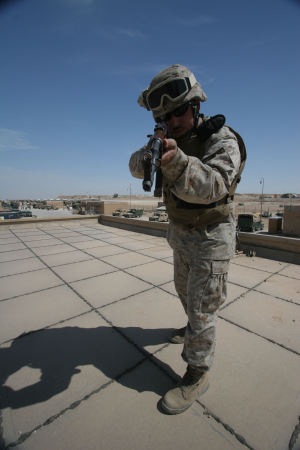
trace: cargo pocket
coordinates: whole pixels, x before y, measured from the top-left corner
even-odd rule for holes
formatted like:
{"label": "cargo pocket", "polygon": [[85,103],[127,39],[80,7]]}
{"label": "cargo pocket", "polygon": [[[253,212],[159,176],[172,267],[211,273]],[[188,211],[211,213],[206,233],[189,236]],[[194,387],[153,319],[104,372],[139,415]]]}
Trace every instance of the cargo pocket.
{"label": "cargo pocket", "polygon": [[213,313],[225,302],[227,294],[227,280],[228,276],[229,260],[225,260],[221,261],[211,261],[211,272],[206,284],[203,294],[201,302],[201,312],[206,314]]}

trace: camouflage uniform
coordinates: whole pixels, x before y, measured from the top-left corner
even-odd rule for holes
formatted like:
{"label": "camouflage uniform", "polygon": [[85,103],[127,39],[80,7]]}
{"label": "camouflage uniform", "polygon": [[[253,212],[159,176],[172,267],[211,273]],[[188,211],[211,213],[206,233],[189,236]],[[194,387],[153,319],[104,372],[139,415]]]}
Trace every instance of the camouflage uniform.
{"label": "camouflage uniform", "polygon": [[[233,203],[229,203],[226,216],[221,222],[217,221],[207,224],[196,224],[193,220],[189,223],[190,210],[186,209],[184,223],[169,211],[171,217],[168,232],[168,241],[174,252],[174,280],[176,289],[188,318],[188,323],[185,335],[182,357],[192,367],[208,370],[211,366],[213,359],[215,343],[215,329],[218,310],[226,298],[226,290],[229,261],[235,251],[235,220]],[[177,140],[178,150],[174,158],[162,168],[164,184],[164,194],[168,211],[168,199],[174,194],[177,198],[189,203],[208,205],[222,199],[228,194],[230,186],[239,170],[241,160],[239,148],[236,136],[224,125],[219,131],[211,135],[205,142],[201,152],[198,156],[194,144],[192,151],[189,144],[195,137],[191,132]],[[132,175],[138,178],[143,178],[143,156],[146,146],[132,154],[129,165]]]}

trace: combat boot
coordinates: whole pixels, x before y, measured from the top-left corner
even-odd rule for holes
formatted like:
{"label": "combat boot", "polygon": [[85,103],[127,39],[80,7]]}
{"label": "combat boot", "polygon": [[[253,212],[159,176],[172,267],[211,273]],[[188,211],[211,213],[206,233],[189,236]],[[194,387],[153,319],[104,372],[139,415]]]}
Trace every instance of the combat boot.
{"label": "combat boot", "polygon": [[179,329],[175,331],[175,333],[169,338],[169,342],[176,344],[183,344],[184,342],[184,338],[186,329],[186,325],[185,327]]}
{"label": "combat boot", "polygon": [[167,413],[172,414],[179,414],[183,412],[189,408],[197,398],[207,390],[209,386],[208,379],[208,372],[193,368],[189,365],[185,374],[176,387],[167,392],[164,396],[162,400],[162,407]]}

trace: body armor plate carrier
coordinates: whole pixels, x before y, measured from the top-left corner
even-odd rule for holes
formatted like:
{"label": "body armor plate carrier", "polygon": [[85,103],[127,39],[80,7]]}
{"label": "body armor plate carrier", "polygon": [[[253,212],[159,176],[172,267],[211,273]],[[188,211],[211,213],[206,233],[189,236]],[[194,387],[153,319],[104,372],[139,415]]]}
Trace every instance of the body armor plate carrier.
{"label": "body armor plate carrier", "polygon": [[[229,222],[230,208],[229,204],[233,201],[237,185],[240,181],[242,172],[244,168],[246,160],[246,149],[243,140],[239,134],[229,126],[226,127],[236,136],[239,147],[241,159],[240,168],[231,185],[228,194],[222,199],[216,202],[209,204],[190,203],[180,199],[168,189],[167,185],[164,186],[164,199],[169,217],[171,221],[184,224],[193,227],[205,226],[211,224],[225,222]],[[205,141],[213,134],[219,131],[225,125],[225,117],[222,115],[216,115],[202,122],[200,126],[195,130],[188,142],[192,143],[185,153],[188,155],[197,156],[200,160],[203,155]]]}

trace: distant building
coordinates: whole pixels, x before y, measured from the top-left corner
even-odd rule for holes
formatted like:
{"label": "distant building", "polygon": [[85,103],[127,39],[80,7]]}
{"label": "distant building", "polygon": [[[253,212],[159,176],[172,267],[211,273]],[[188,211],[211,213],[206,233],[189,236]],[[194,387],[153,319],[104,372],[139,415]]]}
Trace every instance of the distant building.
{"label": "distant building", "polygon": [[119,202],[113,201],[115,202],[103,201],[81,201],[80,204],[81,210],[86,214],[99,214],[112,215],[113,212],[117,209],[128,209],[128,202]]}
{"label": "distant building", "polygon": [[60,209],[63,208],[64,204],[63,201],[57,200],[47,200],[46,203],[47,206],[51,206],[51,207]]}

